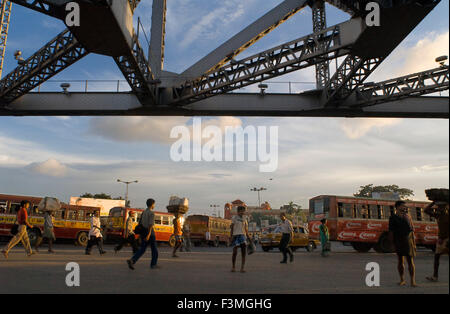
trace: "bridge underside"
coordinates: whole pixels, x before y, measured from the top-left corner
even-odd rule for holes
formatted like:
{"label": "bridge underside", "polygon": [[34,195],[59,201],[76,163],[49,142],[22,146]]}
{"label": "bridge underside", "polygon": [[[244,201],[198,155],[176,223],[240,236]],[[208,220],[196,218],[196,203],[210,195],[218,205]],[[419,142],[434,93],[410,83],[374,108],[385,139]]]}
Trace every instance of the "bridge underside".
{"label": "bridge underside", "polygon": [[5,109],[0,109],[0,115],[28,116],[39,115],[58,116],[62,115],[83,116],[108,115],[151,116],[253,116],[263,117],[267,116],[280,117],[340,117],[361,118],[365,117],[398,118],[449,118],[449,107],[448,98],[428,96],[411,97],[382,103],[368,107],[323,108],[320,104],[320,98],[316,95],[272,94],[244,94],[238,93],[221,95],[184,106],[174,108],[170,106],[148,107],[142,107],[138,99],[133,93],[72,93],[68,95],[60,93],[29,93],[13,103]]}

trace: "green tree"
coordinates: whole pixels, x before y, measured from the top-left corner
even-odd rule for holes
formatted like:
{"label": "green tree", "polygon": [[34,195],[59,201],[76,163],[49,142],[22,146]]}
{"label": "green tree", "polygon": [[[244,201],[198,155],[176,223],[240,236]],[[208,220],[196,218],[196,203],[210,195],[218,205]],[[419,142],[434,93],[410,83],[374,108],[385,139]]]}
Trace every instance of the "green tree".
{"label": "green tree", "polygon": [[401,188],[397,185],[375,186],[372,184],[367,184],[369,185],[360,186],[360,188],[358,192],[353,195],[356,197],[364,197],[371,198],[373,193],[376,192],[391,192],[398,193],[399,197],[403,200],[405,200],[412,196],[414,196],[414,194],[413,190],[405,188]]}

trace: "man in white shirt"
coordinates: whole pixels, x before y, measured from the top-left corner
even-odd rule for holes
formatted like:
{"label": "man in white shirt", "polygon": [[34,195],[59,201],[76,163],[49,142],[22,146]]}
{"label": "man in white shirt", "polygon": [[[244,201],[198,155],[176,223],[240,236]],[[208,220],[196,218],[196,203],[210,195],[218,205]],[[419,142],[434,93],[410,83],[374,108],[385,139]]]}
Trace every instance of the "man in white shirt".
{"label": "man in white shirt", "polygon": [[289,245],[292,240],[294,236],[294,234],[292,224],[286,217],[286,213],[281,213],[279,218],[283,221],[280,225],[282,236],[280,243],[280,247],[279,248],[283,255],[283,260],[279,263],[286,264],[287,264],[287,255],[289,254],[290,258],[290,262],[293,262],[294,258],[293,252],[289,246]]}
{"label": "man in white shirt", "polygon": [[238,215],[234,216],[232,220],[231,229],[232,244],[233,248],[232,263],[232,272],[236,272],[235,267],[238,248],[239,246],[241,249],[242,261],[240,273],[244,273],[246,250],[246,236],[250,239],[248,232],[248,223],[244,215],[246,208],[243,206],[239,206],[237,211]]}
{"label": "man in white shirt", "polygon": [[96,243],[100,253],[102,255],[106,253],[107,252],[103,250],[103,237],[101,233],[101,225],[99,216],[100,212],[98,211],[97,210],[91,218],[90,221],[91,228],[89,232],[89,240],[86,249],[85,253],[86,255],[90,255],[91,249],[95,242]]}

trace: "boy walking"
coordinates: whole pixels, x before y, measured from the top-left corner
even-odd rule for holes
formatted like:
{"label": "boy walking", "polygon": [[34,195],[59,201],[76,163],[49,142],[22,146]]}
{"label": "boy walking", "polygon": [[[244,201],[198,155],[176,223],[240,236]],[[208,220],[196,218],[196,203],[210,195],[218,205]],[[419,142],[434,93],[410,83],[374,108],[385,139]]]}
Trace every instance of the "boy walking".
{"label": "boy walking", "polygon": [[244,215],[246,208],[243,206],[239,206],[237,210],[237,216],[233,216],[231,227],[230,225],[231,230],[232,244],[233,248],[232,261],[232,272],[236,272],[236,262],[238,247],[242,248],[241,249],[242,261],[240,273],[245,273],[246,246],[246,236],[250,239],[248,232],[248,223]]}

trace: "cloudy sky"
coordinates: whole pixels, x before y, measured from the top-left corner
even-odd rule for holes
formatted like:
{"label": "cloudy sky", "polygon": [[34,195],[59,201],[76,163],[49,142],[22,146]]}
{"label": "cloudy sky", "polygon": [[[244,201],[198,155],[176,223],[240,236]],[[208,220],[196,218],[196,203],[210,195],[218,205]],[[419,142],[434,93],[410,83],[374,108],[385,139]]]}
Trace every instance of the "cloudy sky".
{"label": "cloudy sky", "polygon": [[[372,183],[378,185],[397,184],[414,190],[417,200],[425,200],[424,189],[431,187],[448,187],[449,175],[449,120],[391,119],[272,118],[226,117],[203,118],[204,125],[218,125],[222,130],[227,126],[279,126],[278,169],[272,173],[259,173],[259,162],[173,162],[170,158],[170,147],[176,141],[169,136],[174,126],[190,126],[193,119],[181,117],[0,117],[0,193],[42,196],[55,196],[67,202],[71,196],[77,196],[86,192],[97,193],[104,192],[115,196],[124,195],[125,186],[116,182],[118,178],[125,180],[140,180],[131,186],[129,195],[133,206],[143,207],[147,197],[156,198],[159,209],[163,209],[173,194],[190,198],[192,212],[202,213],[211,212],[209,205],[223,203],[239,198],[252,205],[257,204],[257,195],[249,190],[254,187],[267,187],[261,196],[276,208],[292,200],[307,209],[309,198],[322,194],[350,195],[358,190],[359,186]],[[181,73],[192,64],[280,2],[282,0],[168,0],[166,56],[165,70]],[[449,1],[443,1],[414,31],[377,71],[370,80],[381,80],[436,67],[434,60],[437,56],[449,54]],[[35,13],[15,4],[11,21],[4,75],[16,67],[13,52],[19,48],[26,58],[65,28],[62,22]],[[124,80],[111,59],[102,56],[90,55],[56,77],[42,88],[56,91],[61,80]],[[245,52],[243,57],[305,35],[312,31],[310,9],[305,9]],[[313,68],[276,79],[272,82],[301,82],[292,85],[299,91],[315,88]],[[151,17],[151,0],[143,0],[137,11],[149,33]],[[327,5],[328,24],[332,25],[349,19],[346,14]],[[101,90],[113,89],[117,82],[91,82],[91,88]],[[269,91],[287,91],[287,84],[269,84]]]}

